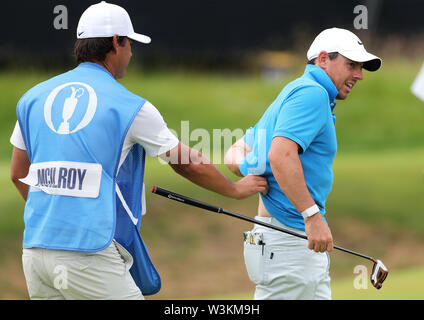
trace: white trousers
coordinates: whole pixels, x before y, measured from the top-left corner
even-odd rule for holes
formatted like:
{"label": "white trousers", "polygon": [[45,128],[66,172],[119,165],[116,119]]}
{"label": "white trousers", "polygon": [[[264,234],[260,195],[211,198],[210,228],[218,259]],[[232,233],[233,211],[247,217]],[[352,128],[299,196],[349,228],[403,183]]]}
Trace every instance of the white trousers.
{"label": "white trousers", "polygon": [[[301,300],[327,300],[331,299],[331,295],[329,271],[330,263],[328,253],[318,253],[308,249],[306,240],[278,231],[255,224],[252,233],[262,234],[264,245],[248,243],[244,242],[244,256],[246,267],[249,277],[256,285],[256,289],[254,295],[254,299]],[[285,226],[274,218],[256,216],[255,219],[303,234],[306,234],[303,231]]]}
{"label": "white trousers", "polygon": [[109,247],[99,252],[83,252],[60,250],[54,250],[38,248],[24,249],[22,258],[24,274],[26,279],[30,299],[63,299],[90,300],[99,299],[108,300],[145,299],[135,283],[129,271],[133,261],[129,252],[114,240]]}

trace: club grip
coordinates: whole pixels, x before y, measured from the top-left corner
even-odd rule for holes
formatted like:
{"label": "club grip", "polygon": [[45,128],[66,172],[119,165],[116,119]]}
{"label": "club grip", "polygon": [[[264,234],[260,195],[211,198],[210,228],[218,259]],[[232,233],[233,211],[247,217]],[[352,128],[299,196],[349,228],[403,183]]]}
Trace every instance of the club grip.
{"label": "club grip", "polygon": [[153,186],[152,190],[152,194],[153,193],[160,195],[169,199],[184,203],[191,205],[210,211],[218,213],[220,213],[224,210],[221,208],[216,206],[200,201],[193,199],[165,189],[161,188],[157,186]]}

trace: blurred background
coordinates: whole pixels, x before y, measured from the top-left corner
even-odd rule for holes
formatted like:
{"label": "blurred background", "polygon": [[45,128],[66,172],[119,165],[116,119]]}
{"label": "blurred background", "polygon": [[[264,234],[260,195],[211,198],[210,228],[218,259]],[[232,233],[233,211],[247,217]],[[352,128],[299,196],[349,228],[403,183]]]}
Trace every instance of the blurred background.
{"label": "blurred background", "polygon": [[[364,72],[364,80],[357,84],[347,100],[339,102],[335,110],[337,117],[338,154],[334,163],[335,183],[327,203],[327,217],[336,244],[381,259],[391,271],[381,291],[377,291],[368,282],[368,288],[355,289],[358,278],[355,267],[364,264],[369,275],[372,266],[366,261],[340,252],[331,252],[331,273],[334,299],[424,299],[424,103],[411,93],[410,88],[424,61],[424,3],[418,0],[324,1],[208,1],[116,1],[111,2],[125,7],[132,19],[135,31],[151,36],[152,44],[133,44],[133,58],[125,78],[118,80],[133,92],[149,100],[159,109],[170,128],[181,134],[181,121],[189,121],[190,132],[198,128],[207,129],[212,138],[213,129],[246,129],[253,126],[284,86],[302,74],[306,63],[306,52],[314,38],[323,29],[335,26],[351,30],[360,37],[368,51],[383,58],[383,68],[376,73]],[[180,205],[151,194],[151,186],[156,185],[253,217],[257,207],[257,196],[239,202],[223,197],[191,184],[155,159],[148,159],[145,181],[147,193],[147,213],[143,218],[141,233],[162,278],[162,291],[147,299],[251,299],[254,287],[244,270],[242,232],[251,229],[251,224]],[[79,17],[88,6],[99,1],[50,0],[46,1],[8,1],[2,5],[0,52],[0,187],[0,299],[28,299],[21,261],[24,204],[9,178],[11,147],[9,139],[16,121],[16,103],[25,92],[37,83],[75,67],[73,47]],[[236,179],[226,167],[217,163],[217,167],[231,179]],[[199,145],[199,137],[192,136],[188,142],[193,148]],[[225,150],[222,146],[210,153],[223,156]]]}

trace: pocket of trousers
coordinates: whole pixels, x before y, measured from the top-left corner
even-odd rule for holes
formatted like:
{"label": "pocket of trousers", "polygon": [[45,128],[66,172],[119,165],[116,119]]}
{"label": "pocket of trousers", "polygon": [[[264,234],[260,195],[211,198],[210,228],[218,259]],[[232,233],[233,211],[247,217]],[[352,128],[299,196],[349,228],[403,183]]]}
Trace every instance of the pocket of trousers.
{"label": "pocket of trousers", "polygon": [[120,244],[115,240],[113,240],[113,244],[114,243],[117,250],[121,256],[126,266],[126,271],[129,271],[133,264],[133,258],[131,254]]}
{"label": "pocket of trousers", "polygon": [[261,284],[264,279],[264,245],[252,244],[244,242],[244,258],[247,272],[250,280],[256,284]]}
{"label": "pocket of trousers", "polygon": [[74,270],[84,271],[90,268],[94,265],[95,254],[91,253],[81,252],[70,252],[67,256],[66,252],[54,257],[54,267],[52,271],[56,273],[64,268],[69,271]]}

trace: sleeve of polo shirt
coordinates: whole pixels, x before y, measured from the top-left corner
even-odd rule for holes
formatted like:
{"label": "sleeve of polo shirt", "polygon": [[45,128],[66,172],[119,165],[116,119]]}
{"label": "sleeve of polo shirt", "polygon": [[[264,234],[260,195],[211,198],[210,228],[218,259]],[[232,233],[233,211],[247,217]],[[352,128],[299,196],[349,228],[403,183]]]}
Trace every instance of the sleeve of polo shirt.
{"label": "sleeve of polo shirt", "polygon": [[295,142],[301,147],[303,152],[307,149],[326,122],[328,114],[328,94],[323,88],[314,86],[303,87],[292,93],[284,102],[277,119],[273,135],[273,138],[278,136],[287,138]]}
{"label": "sleeve of polo shirt", "polygon": [[247,176],[248,174],[261,175],[265,172],[266,162],[266,150],[262,150],[262,147],[266,146],[266,135],[261,134],[259,122],[253,127],[250,127],[246,132],[244,137],[244,141],[247,146],[251,148],[251,151],[247,153],[245,158],[239,163],[239,170],[243,176]]}
{"label": "sleeve of polo shirt", "polygon": [[247,129],[245,134],[243,138],[244,142],[251,148],[253,147],[254,140],[255,128],[256,127],[249,127],[251,128]]}
{"label": "sleeve of polo shirt", "polygon": [[149,102],[147,100],[136,116],[127,134],[132,142],[140,144],[145,150],[147,156],[151,157],[158,156],[172,149],[179,144],[179,140],[176,136],[172,134],[159,111]]}
{"label": "sleeve of polo shirt", "polygon": [[10,139],[10,143],[15,147],[22,150],[26,150],[25,142],[24,141],[20,127],[19,123],[17,120],[12,134],[12,135]]}

